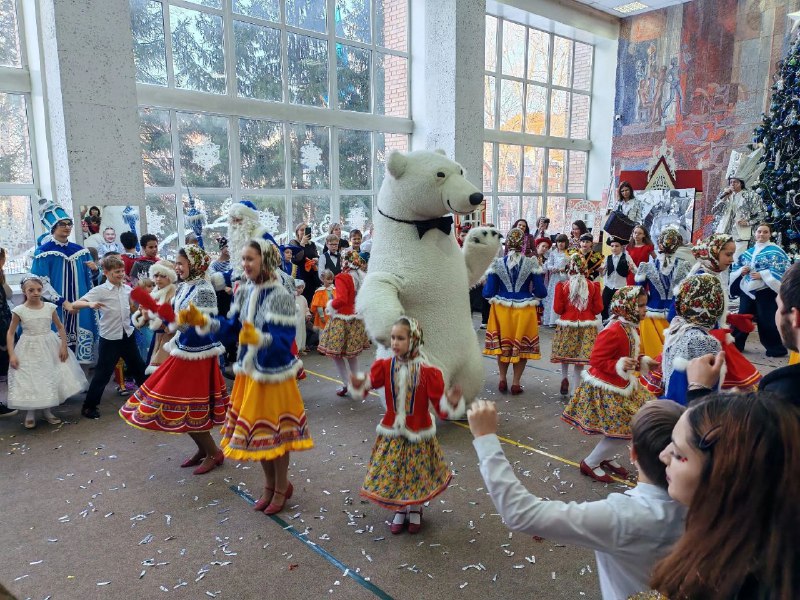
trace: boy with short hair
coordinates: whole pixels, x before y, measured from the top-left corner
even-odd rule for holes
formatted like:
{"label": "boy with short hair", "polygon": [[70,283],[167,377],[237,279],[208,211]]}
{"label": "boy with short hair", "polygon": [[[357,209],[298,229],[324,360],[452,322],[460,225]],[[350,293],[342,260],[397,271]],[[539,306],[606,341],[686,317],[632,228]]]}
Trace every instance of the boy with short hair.
{"label": "boy with short hair", "polygon": [[125,276],[125,265],[118,255],[109,255],[100,262],[106,279],[105,283],[93,288],[72,304],[74,310],[89,308],[98,310],[100,314],[99,327],[100,336],[99,340],[98,361],[80,414],[87,418],[96,419],[100,417],[98,409],[104,389],[109,381],[120,358],[124,360],[137,385],[141,385],[146,377],[144,372],[145,368],[137,347],[130,316],[133,311],[130,300],[131,287],[123,283]]}
{"label": "boy with short hair", "polygon": [[136,258],[129,274],[132,286],[137,285],[139,280],[148,277],[150,267],[159,261],[158,252],[158,240],[156,236],[150,233],[141,235],[139,242],[141,249],[141,256]]}
{"label": "boy with short hair", "polygon": [[137,247],[138,240],[135,234],[130,231],[125,231],[120,236],[120,241],[123,247],[123,251],[121,254],[121,258],[124,264],[125,272],[125,276],[130,276],[133,267],[137,256],[136,245]]}
{"label": "boy with short hair", "polygon": [[602,295],[603,305],[602,318],[604,322],[608,320],[609,316],[609,309],[612,297],[617,290],[627,285],[627,276],[629,272],[631,260],[629,256],[625,253],[625,246],[628,242],[626,240],[614,237],[609,237],[606,242],[611,249],[611,253],[606,260],[604,284]]}
{"label": "boy with short hair", "polygon": [[341,271],[341,258],[339,252],[339,245],[340,241],[337,235],[331,232],[326,238],[326,247],[324,251],[320,267],[320,271],[329,270],[335,275],[339,274]]}
{"label": "boy with short hair", "polygon": [[497,436],[497,411],[494,403],[480,400],[472,405],[467,416],[474,437],[473,444],[480,460],[479,467],[493,502],[509,529],[531,535],[541,536],[555,542],[569,543],[595,550],[601,591],[604,599],[626,598],[649,589],[648,582],[653,565],[665,555],[684,530],[685,507],[669,498],[664,466],[658,456],[670,442],[673,429],[684,409],[673,401],[657,400],[647,402],[635,415],[631,425],[632,433],[631,460],[639,472],[638,485],[622,494],[613,493],[603,500],[581,503],[544,500],[527,491],[518,479],[504,454]]}
{"label": "boy with short hair", "polygon": [[361,245],[363,236],[361,231],[357,229],[352,229],[349,234],[350,249],[360,253],[361,251]]}

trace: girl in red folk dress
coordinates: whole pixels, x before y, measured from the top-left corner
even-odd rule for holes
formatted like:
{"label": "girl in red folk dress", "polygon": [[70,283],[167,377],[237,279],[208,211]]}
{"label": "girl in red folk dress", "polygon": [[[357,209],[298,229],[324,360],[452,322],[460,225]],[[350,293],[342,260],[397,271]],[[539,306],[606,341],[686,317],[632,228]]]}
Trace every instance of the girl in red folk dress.
{"label": "girl in red folk dress", "polygon": [[349,379],[348,368],[350,374],[358,372],[358,355],[370,346],[363,320],[356,314],[355,307],[356,295],[365,274],[366,263],[355,250],[346,253],[342,259],[342,271],[335,278],[333,298],[328,304],[327,311],[331,316],[320,336],[318,351],[334,360],[343,385],[336,393],[342,397],[346,395],[348,390],[347,383]]}
{"label": "girl in red folk dress", "polygon": [[603,309],[601,286],[596,282],[589,281],[586,276],[586,263],[582,255],[577,252],[569,256],[566,272],[568,280],[557,283],[553,300],[553,311],[559,315],[555,334],[552,345],[551,362],[561,364],[562,371],[561,394],[568,395],[569,389],[568,368],[570,364],[574,365],[573,389],[578,386],[584,365],[588,364],[601,322],[598,316]]}
{"label": "girl in red folk dress", "polygon": [[439,369],[425,362],[421,356],[422,332],[416,320],[409,317],[400,317],[391,330],[391,347],[394,357],[376,360],[372,366],[368,377],[352,375],[350,379],[350,392],[353,397],[364,398],[369,389],[385,388],[386,412],[377,429],[378,436],[372,451],[368,471],[360,495],[383,507],[396,512],[389,530],[394,534],[400,534],[407,522],[408,533],[415,534],[421,529],[422,505],[442,493],[448,487],[452,474],[444,460],[436,436],[436,429],[428,404],[432,404],[437,414],[444,419],[458,418],[464,414],[465,402],[459,387],[455,386],[446,392],[442,374]]}
{"label": "girl in red folk dress", "polygon": [[640,346],[638,323],[645,316],[647,309],[647,295],[643,288],[636,286],[625,286],[614,293],[610,308],[612,319],[599,335],[592,351],[588,371],[562,414],[562,419],[579,428],[584,434],[604,436],[592,452],[581,462],[580,469],[582,473],[598,481],[609,483],[614,482],[606,470],[622,477],[628,477],[628,473],[615,459],[615,455],[623,451],[626,441],[631,439],[631,420],[645,402],[654,398],[649,392],[640,386],[634,372],[640,370],[645,372],[657,363],[648,357],[639,355]]}
{"label": "girl in red folk dress", "polygon": [[636,268],[639,264],[656,258],[655,247],[647,229],[642,225],[637,225],[633,230],[631,235],[630,242],[626,248],[626,252],[633,263],[634,267],[630,269],[627,278],[627,285],[635,285],[635,278]]}
{"label": "girl in red folk dress", "polygon": [[182,463],[180,467],[196,467],[193,474],[205,474],[223,463],[224,456],[209,432],[212,427],[224,423],[228,401],[228,394],[217,357],[225,352],[225,348],[205,331],[178,320],[177,313],[193,305],[198,311],[210,317],[217,313],[216,294],[212,284],[204,277],[212,259],[197,245],[190,245],[180,249],[175,265],[175,272],[181,281],[170,304],[159,304],[142,288],[135,288],[132,296],[143,308],[151,311],[178,332],[170,343],[170,356],[123,405],[118,414],[129,424],[139,428],[170,433],[189,433],[199,450]]}

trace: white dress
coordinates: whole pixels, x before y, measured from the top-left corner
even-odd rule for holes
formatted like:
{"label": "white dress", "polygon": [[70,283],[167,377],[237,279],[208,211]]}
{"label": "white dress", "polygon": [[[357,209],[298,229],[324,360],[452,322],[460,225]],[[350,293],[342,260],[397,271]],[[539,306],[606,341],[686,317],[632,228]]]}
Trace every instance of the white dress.
{"label": "white dress", "polygon": [[310,314],[307,301],[304,296],[295,296],[296,316],[296,343],[298,353],[304,351],[306,346],[306,318],[308,314]]}
{"label": "white dress", "polygon": [[553,310],[553,300],[555,296],[555,289],[558,282],[567,280],[567,275],[563,272],[566,268],[568,261],[568,256],[567,252],[562,252],[555,248],[549,253],[543,268],[549,275],[548,287],[547,292],[542,320],[542,325],[547,326],[554,326],[559,317]]}
{"label": "white dress", "polygon": [[70,397],[88,389],[88,382],[73,352],[69,349],[67,361],[63,362],[58,358],[61,342],[57,334],[51,330],[52,316],[57,306],[45,301],[41,309],[31,309],[23,305],[15,307],[12,311],[21,320],[22,334],[13,350],[19,361],[18,369],[9,368],[8,379],[8,407],[14,409],[32,410],[56,407]]}

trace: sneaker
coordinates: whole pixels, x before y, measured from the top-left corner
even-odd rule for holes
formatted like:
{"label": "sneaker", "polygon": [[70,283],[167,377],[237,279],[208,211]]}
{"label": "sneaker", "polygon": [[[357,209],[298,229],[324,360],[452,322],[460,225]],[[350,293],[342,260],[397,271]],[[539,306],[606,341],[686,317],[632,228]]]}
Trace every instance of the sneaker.
{"label": "sneaker", "polygon": [[0,405],[0,418],[11,417],[17,415],[19,411],[16,409],[10,409],[4,405]]}
{"label": "sneaker", "polygon": [[83,417],[90,419],[100,419],[100,414],[99,410],[95,407],[84,407],[80,410]]}
{"label": "sneaker", "polygon": [[485,329],[487,328],[487,324],[483,323],[481,323],[480,328],[481,329]]}

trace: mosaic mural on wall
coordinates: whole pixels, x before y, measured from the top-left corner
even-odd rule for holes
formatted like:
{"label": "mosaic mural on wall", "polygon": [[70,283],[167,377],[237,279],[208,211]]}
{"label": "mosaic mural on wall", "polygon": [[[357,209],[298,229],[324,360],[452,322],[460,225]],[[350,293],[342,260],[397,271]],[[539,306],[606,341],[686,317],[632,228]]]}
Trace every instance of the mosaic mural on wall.
{"label": "mosaic mural on wall", "polygon": [[665,141],[673,148],[678,169],[702,169],[704,198],[695,208],[694,228],[708,228],[711,222],[710,207],[725,183],[724,177],[730,151],[751,141],[754,128],[760,123],[777,62],[788,51],[791,23],[786,14],[800,9],[800,0],[695,0],[687,3],[624,20],[620,34],[615,108],[616,116],[612,158],[616,174],[623,170],[645,170],[653,150]]}

